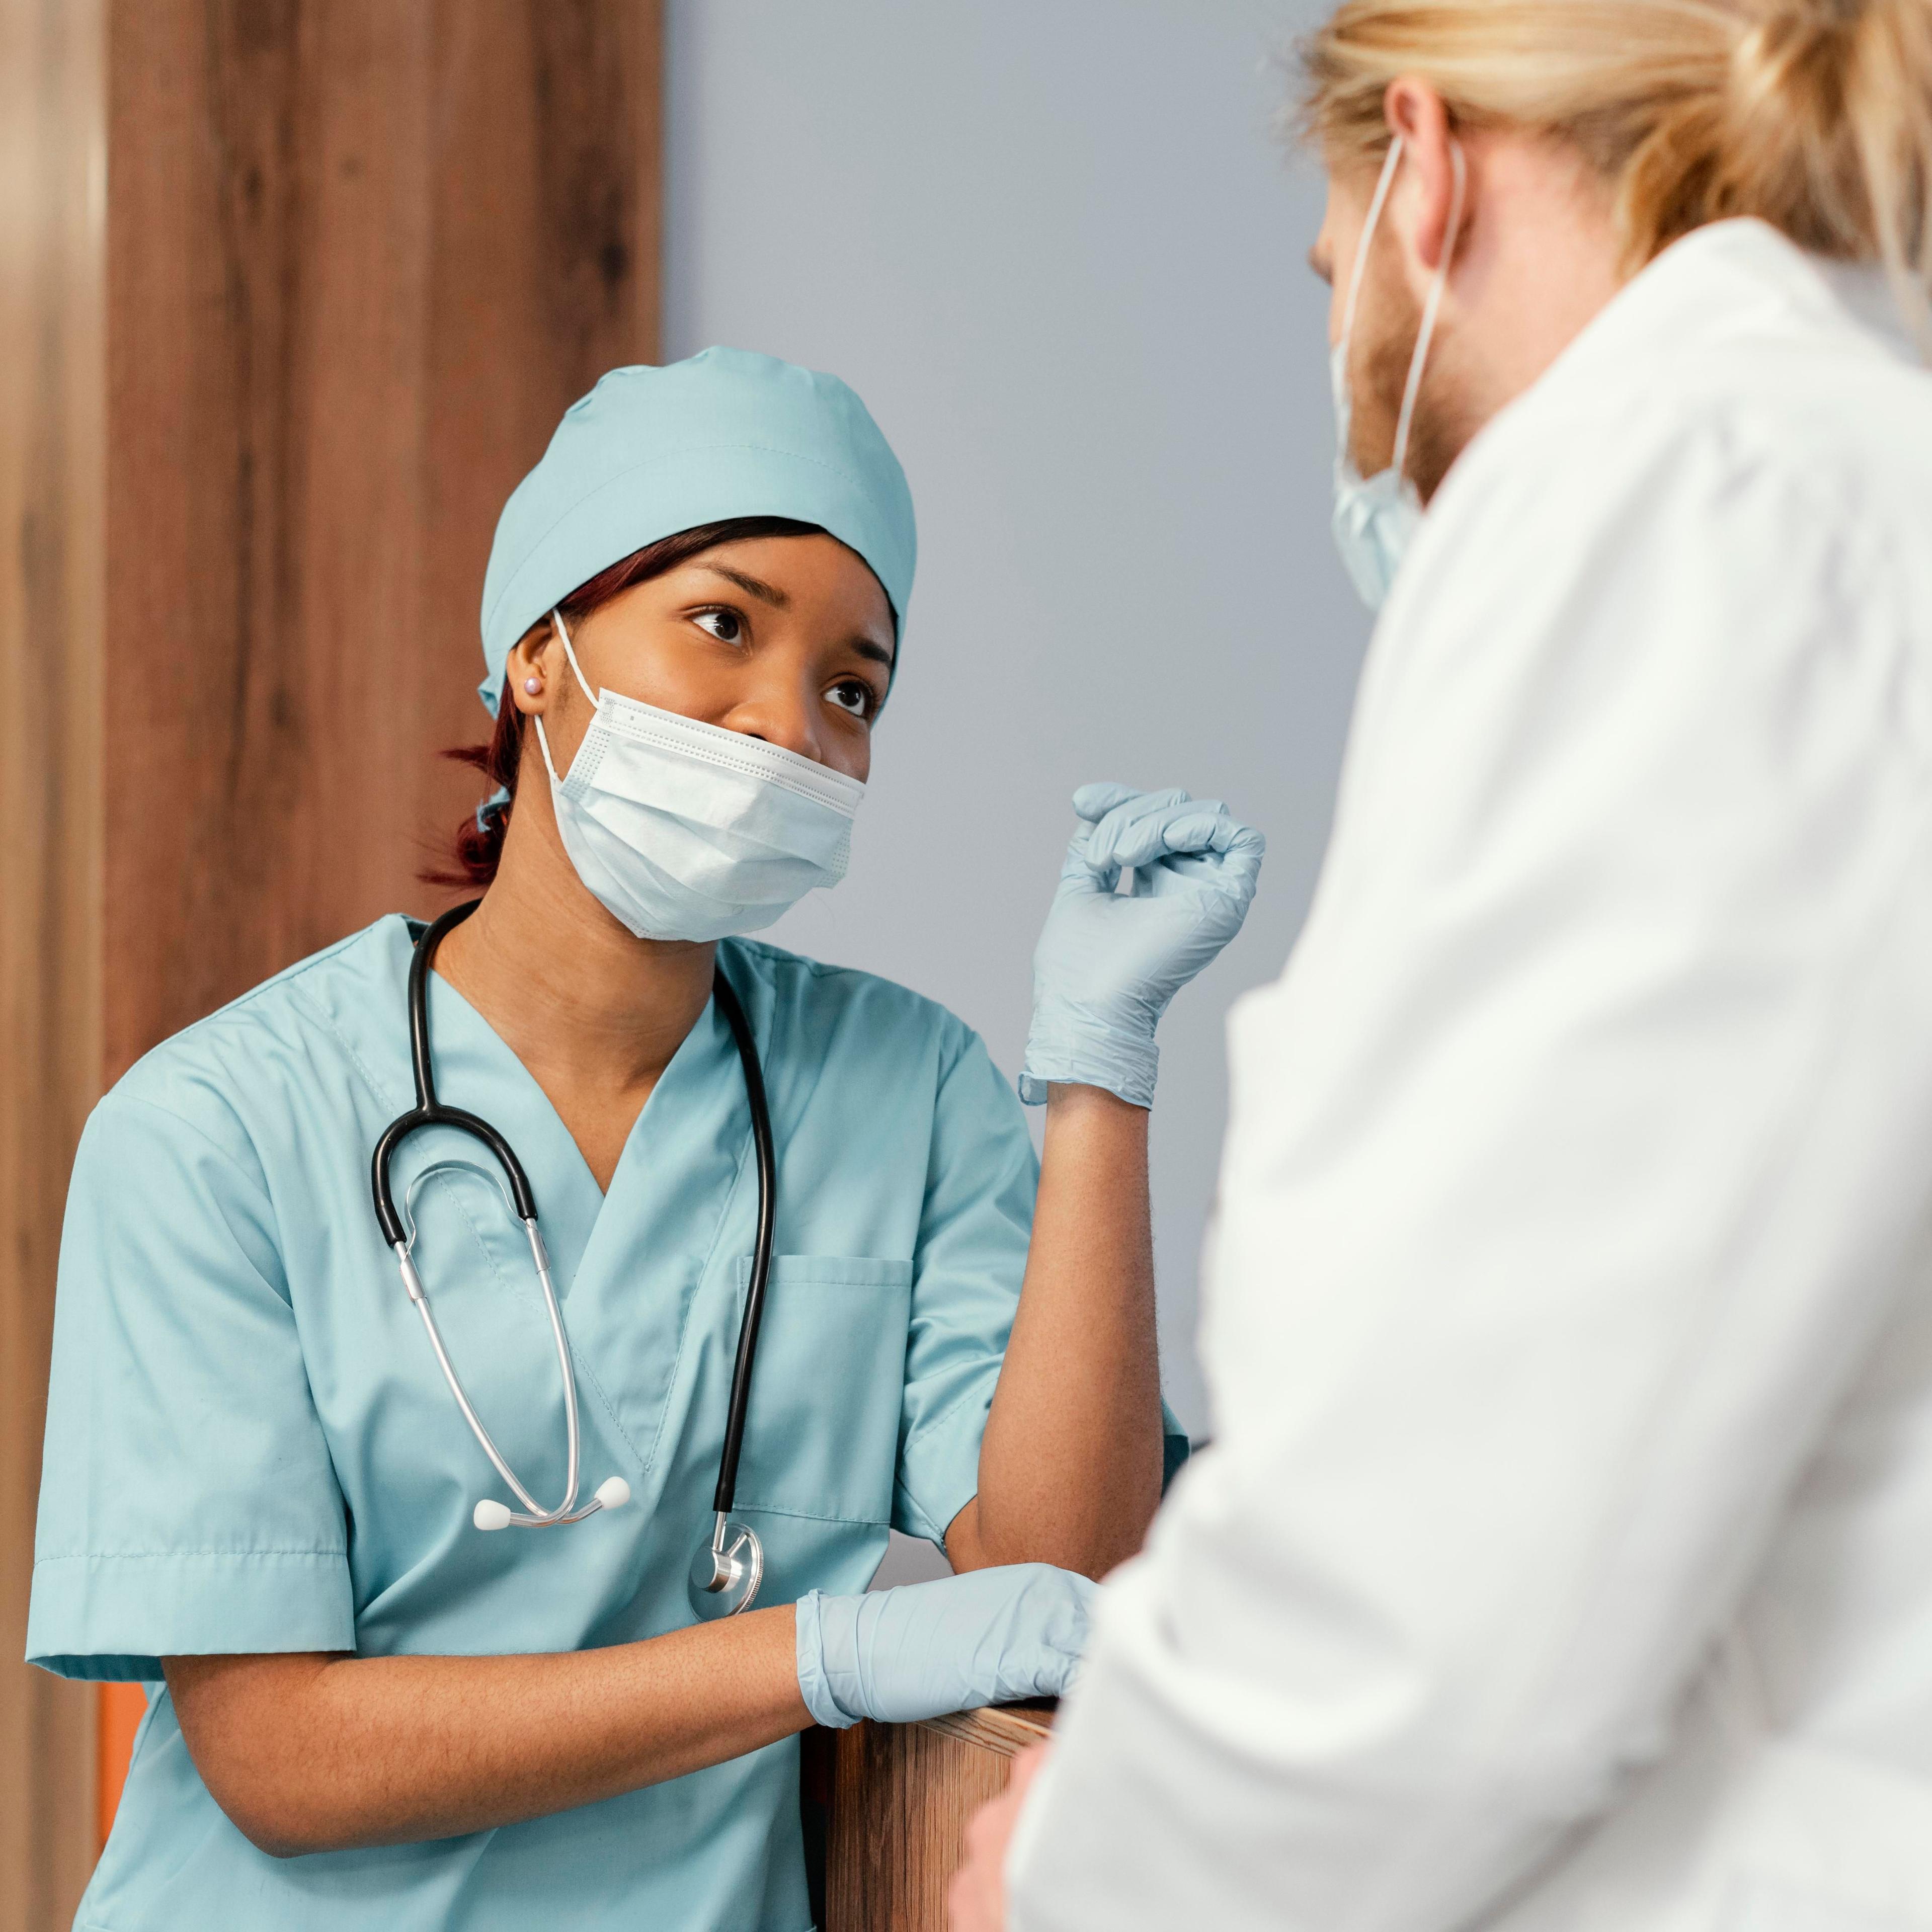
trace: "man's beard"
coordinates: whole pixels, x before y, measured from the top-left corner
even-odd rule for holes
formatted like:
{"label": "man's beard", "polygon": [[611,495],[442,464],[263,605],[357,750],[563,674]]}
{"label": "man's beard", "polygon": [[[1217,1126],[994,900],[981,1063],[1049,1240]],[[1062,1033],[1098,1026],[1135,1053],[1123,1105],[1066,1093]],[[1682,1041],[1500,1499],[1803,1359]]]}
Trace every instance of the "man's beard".
{"label": "man's beard", "polygon": [[[1358,333],[1373,315],[1374,330],[1357,344],[1352,356],[1352,410],[1351,452],[1360,473],[1367,478],[1389,466],[1404,392],[1420,326],[1421,308],[1404,284],[1391,274],[1388,290],[1365,290],[1358,314]],[[1444,363],[1444,338],[1438,325],[1432,341],[1419,392],[1403,467],[1426,505],[1474,432],[1455,402]]]}

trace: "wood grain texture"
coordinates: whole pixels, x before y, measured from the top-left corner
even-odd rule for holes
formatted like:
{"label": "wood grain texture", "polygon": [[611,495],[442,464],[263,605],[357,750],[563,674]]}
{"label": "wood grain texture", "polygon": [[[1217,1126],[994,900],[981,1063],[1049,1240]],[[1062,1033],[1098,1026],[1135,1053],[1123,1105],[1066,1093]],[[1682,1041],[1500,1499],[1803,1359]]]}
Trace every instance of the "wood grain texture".
{"label": "wood grain texture", "polygon": [[607,368],[656,354],[659,22],[644,0],[128,0],[112,14],[108,240],[110,422],[106,943],[108,958],[141,962],[107,979],[104,1041],[110,1075],[182,1025],[384,911],[440,902],[415,874],[478,794],[474,776],[438,760],[439,748],[482,736],[476,611],[496,514],[569,404]]}
{"label": "wood grain texture", "polygon": [[964,1828],[975,1811],[1004,1789],[1013,1756],[1051,1734],[1050,1707],[1008,1706],[897,1726],[862,1723],[838,1734],[827,1856],[826,1932],[946,1932],[946,1888],[960,1862]]}
{"label": "wood grain texture", "polygon": [[22,1657],[56,1257],[68,1165],[100,1074],[100,714],[104,428],[99,235],[103,138],[102,8],[89,0],[0,0],[0,175],[6,196],[0,239],[0,672],[14,702],[0,752],[0,1932],[46,1932],[68,1924],[93,1861],[94,1694],[28,1668]]}
{"label": "wood grain texture", "polygon": [[607,368],[657,352],[661,25],[658,0],[0,0],[0,649],[16,707],[0,749],[0,1932],[65,1927],[96,1851],[98,1696],[20,1666],[59,1222],[74,1145],[92,1102],[142,1052],[266,976],[386,910],[438,904],[415,874],[477,796],[477,781],[434,754],[484,734],[476,614],[496,514],[568,405]]}

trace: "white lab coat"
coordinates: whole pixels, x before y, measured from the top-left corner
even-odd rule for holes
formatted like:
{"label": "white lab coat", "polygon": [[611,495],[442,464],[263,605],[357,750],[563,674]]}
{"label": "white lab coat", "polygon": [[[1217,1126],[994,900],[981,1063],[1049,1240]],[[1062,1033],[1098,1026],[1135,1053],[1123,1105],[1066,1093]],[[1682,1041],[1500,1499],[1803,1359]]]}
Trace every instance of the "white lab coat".
{"label": "white lab coat", "polygon": [[1694,233],[1647,268],[1466,452],[1434,504],[1371,646],[1324,878],[1283,979],[1242,1001],[1230,1024],[1233,1106],[1204,1320],[1218,1444],[1186,1473],[1142,1556],[1108,1591],[1096,1647],[1010,1860],[1014,1930],[1430,1932],[1475,1923],[1521,1932],[1810,1932],[1932,1926],[1932,379],[1867,321],[1886,311],[1878,278],[1814,262],[1762,224],[1739,220]]}

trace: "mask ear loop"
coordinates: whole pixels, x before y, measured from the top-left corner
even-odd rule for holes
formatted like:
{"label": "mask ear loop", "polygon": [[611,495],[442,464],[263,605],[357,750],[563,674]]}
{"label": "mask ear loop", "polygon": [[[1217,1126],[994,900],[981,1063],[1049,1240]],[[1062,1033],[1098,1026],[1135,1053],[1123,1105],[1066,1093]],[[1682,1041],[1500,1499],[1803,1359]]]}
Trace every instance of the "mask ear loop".
{"label": "mask ear loop", "polygon": [[1397,134],[1393,139],[1375,190],[1355,254],[1345,308],[1340,340],[1346,369],[1359,297],[1369,251],[1403,151],[1403,137]]}
{"label": "mask ear loop", "polygon": [[[570,666],[594,712],[598,706],[598,698],[592,691],[576,658],[568,632],[561,616],[560,610],[554,608],[549,616],[554,632],[562,645]],[[551,758],[542,716],[537,714],[533,718],[544,761],[553,788],[562,784]]]}
{"label": "mask ear loop", "polygon": [[1454,183],[1448,226],[1443,241],[1442,258],[1427,297],[1401,405],[1390,466],[1399,478],[1406,475],[1406,456],[1421,379],[1460,229],[1466,186],[1466,160],[1460,145],[1451,140],[1450,148]]}

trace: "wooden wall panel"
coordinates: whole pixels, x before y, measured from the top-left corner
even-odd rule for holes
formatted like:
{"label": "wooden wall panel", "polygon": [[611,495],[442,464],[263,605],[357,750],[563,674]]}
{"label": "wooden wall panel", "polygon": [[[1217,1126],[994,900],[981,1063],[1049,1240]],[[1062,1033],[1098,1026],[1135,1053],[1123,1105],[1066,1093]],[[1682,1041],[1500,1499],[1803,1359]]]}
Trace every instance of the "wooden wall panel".
{"label": "wooden wall panel", "polygon": [[56,1253],[68,1166],[81,1124],[98,1090],[100,1062],[99,738],[103,473],[100,226],[102,160],[101,15],[89,0],[0,0],[0,685],[10,699],[0,757],[0,1932],[37,1932],[67,1924],[93,1860],[93,1693],[28,1669],[22,1657]]}
{"label": "wooden wall panel", "polygon": [[438,748],[481,737],[476,611],[496,512],[567,404],[608,367],[656,352],[658,10],[638,0],[127,0],[114,10],[110,74],[109,494],[106,1048],[110,1073],[185,1022],[385,910],[435,903],[414,874],[476,792],[474,778],[436,759]]}
{"label": "wooden wall panel", "polygon": [[95,1851],[96,1696],[20,1666],[58,1220],[74,1143],[92,1100],[142,1051],[272,972],[389,909],[428,909],[443,898],[414,876],[476,795],[476,780],[434,754],[483,735],[476,613],[495,514],[566,406],[607,367],[656,354],[660,25],[658,0],[0,0],[0,661],[14,704],[0,754],[0,1932],[64,1927]]}

